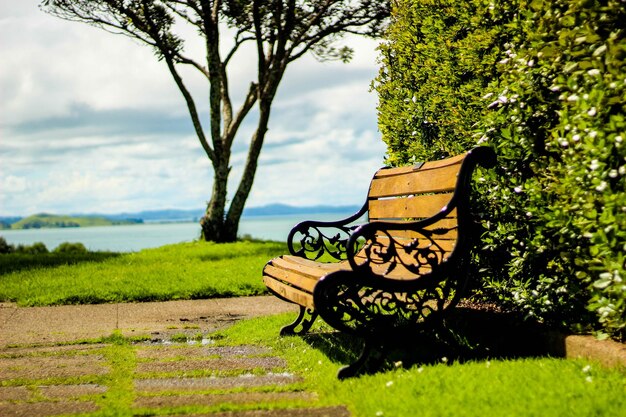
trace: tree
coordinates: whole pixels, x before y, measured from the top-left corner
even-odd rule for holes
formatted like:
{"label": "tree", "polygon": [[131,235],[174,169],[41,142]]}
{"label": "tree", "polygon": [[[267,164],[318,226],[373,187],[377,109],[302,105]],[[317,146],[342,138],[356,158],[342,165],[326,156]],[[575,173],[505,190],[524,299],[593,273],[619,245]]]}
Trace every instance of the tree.
{"label": "tree", "polygon": [[[389,13],[389,2],[373,0],[143,0],[44,0],[41,4],[42,10],[66,20],[82,22],[116,33],[126,35],[152,47],[159,59],[165,63],[185,101],[198,139],[213,167],[214,177],[212,194],[201,222],[203,239],[220,242],[236,240],[239,221],[254,180],[257,165],[269,122],[271,106],[288,64],[308,53],[325,60],[340,59],[347,63],[353,52],[349,47],[336,47],[336,43],[345,34],[379,36]],[[238,130],[256,104],[258,108],[258,118],[255,132],[250,139],[247,158],[239,184],[227,209],[227,185],[230,172],[231,149]],[[257,77],[249,86],[247,93],[237,109],[233,105],[227,69],[233,58],[248,43],[255,47],[257,58]],[[184,66],[195,69],[209,84],[209,109],[208,130],[203,126],[205,122],[180,70]],[[205,57],[199,59],[186,55],[185,40],[178,34],[183,25],[192,26],[203,39]],[[225,28],[234,30],[234,40],[225,54],[221,35]]]}

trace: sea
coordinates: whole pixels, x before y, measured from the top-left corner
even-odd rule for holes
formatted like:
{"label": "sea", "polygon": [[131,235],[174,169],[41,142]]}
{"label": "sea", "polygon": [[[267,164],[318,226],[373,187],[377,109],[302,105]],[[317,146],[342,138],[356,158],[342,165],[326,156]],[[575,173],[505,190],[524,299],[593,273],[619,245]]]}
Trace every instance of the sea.
{"label": "sea", "polygon": [[[0,230],[0,235],[10,244],[17,245],[21,244],[30,245],[36,242],[43,242],[48,249],[52,250],[63,242],[82,243],[88,249],[92,251],[134,252],[144,249],[158,247],[169,244],[194,241],[200,238],[200,227],[198,222],[178,222],[164,223],[153,222],[140,224],[91,227]],[[332,221],[348,217],[351,213],[340,214],[334,213],[310,213],[312,214],[251,216],[241,218],[238,234],[241,237],[248,237],[265,240],[286,241],[290,229],[302,220],[311,220]]]}

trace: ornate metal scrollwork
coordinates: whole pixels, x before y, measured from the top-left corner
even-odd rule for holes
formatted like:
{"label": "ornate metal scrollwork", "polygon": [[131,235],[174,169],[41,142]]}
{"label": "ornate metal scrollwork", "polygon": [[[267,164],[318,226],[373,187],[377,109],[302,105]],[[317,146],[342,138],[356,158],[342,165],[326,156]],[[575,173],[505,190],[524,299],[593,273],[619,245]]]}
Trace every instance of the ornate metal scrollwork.
{"label": "ornate metal scrollwork", "polygon": [[[438,315],[448,308],[456,304],[459,288],[448,280],[440,281],[434,286],[414,290],[409,288],[397,291],[380,285],[370,285],[360,280],[355,280],[353,275],[342,271],[331,274],[318,283],[315,292],[315,299],[317,310],[325,320],[335,328],[360,335],[364,337],[375,334],[390,334],[402,329],[413,329],[422,325],[429,317]],[[430,318],[427,323],[433,323]]]}
{"label": "ornate metal scrollwork", "polygon": [[327,254],[338,260],[347,260],[347,248],[350,237],[354,227],[338,226],[333,228],[318,226],[314,224],[305,224],[309,222],[304,222],[296,227],[291,242],[300,247],[300,249],[296,250],[295,255],[302,256],[306,258],[316,260],[326,253]]}
{"label": "ornate metal scrollwork", "polygon": [[290,252],[294,255],[300,256],[312,260],[316,260],[326,254],[337,260],[346,260],[350,238],[353,232],[358,226],[350,224],[362,216],[366,211],[367,207],[365,206],[358,212],[349,218],[333,222],[304,221],[295,226],[291,231],[288,237],[288,244]]}

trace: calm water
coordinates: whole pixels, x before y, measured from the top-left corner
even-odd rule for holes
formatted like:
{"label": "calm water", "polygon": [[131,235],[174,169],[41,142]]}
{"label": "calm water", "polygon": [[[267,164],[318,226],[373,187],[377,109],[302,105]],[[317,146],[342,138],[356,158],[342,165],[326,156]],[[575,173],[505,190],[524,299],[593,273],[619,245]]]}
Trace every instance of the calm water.
{"label": "calm water", "polygon": [[[146,224],[94,227],[74,228],[8,230],[0,230],[0,234],[11,244],[31,244],[35,242],[43,242],[50,251],[63,242],[81,242],[89,249],[95,251],[111,251],[126,252],[161,246],[167,244],[192,241],[200,237],[200,228],[198,223],[148,223]],[[287,235],[293,226],[299,222],[306,219],[327,220],[338,220],[350,214],[317,214],[290,216],[262,216],[245,218],[240,221],[239,236],[249,235],[255,238],[269,240],[286,241]]]}

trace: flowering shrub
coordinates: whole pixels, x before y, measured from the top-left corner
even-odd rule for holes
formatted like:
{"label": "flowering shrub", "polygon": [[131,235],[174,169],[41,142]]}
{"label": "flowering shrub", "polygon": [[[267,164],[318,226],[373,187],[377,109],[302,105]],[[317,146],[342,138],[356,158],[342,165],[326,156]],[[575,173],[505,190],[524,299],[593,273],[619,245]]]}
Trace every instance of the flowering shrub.
{"label": "flowering shrub", "polygon": [[496,3],[482,0],[462,2],[423,0],[398,0],[393,24],[381,49],[383,66],[374,86],[380,94],[380,129],[389,147],[387,160],[393,165],[455,153],[483,143],[495,147],[499,157],[499,173],[484,173],[477,188],[486,231],[475,255],[482,270],[473,272],[482,282],[476,294],[493,298],[543,320],[574,327],[589,326],[618,339],[625,337],[626,317],[626,31],[626,0],[572,0],[540,1],[504,0]]}

